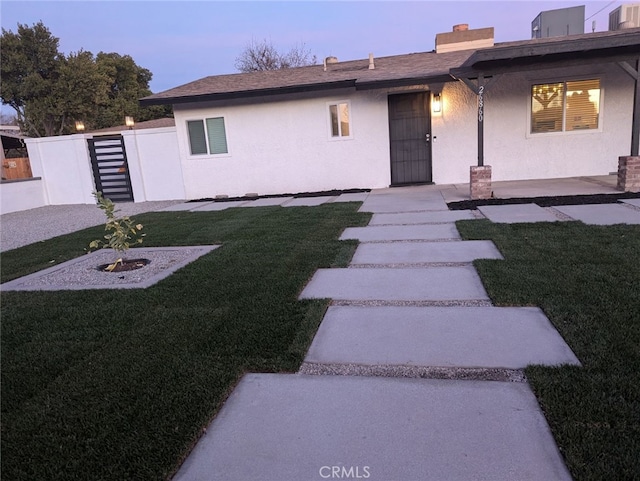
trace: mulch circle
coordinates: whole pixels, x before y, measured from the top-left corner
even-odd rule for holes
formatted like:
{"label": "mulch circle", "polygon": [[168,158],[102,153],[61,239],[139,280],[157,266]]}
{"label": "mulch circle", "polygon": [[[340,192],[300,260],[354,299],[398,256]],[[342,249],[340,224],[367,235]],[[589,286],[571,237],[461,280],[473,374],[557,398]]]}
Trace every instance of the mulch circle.
{"label": "mulch circle", "polygon": [[567,205],[578,205],[595,204],[616,203],[622,199],[627,199],[640,198],[640,193],[620,192],[621,193],[607,194],[575,195],[565,196],[552,196],[521,198],[495,198],[480,200],[467,200],[447,203],[450,210],[459,210],[476,209],[480,206],[501,205],[526,204],[533,203],[541,207],[547,207]]}
{"label": "mulch circle", "polygon": [[96,268],[100,271],[116,273],[130,271],[139,269],[147,265],[151,262],[149,259],[123,259],[123,261],[118,263],[115,268],[111,271],[107,271],[106,268],[111,265],[110,263],[101,265]]}

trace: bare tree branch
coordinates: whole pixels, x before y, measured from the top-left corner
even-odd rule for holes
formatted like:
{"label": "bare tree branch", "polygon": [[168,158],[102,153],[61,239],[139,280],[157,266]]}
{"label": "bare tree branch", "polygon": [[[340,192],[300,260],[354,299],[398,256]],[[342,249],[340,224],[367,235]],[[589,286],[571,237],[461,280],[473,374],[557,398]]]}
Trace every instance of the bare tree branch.
{"label": "bare tree branch", "polygon": [[285,53],[281,53],[275,48],[271,42],[265,39],[259,42],[254,39],[235,60],[235,66],[237,70],[244,73],[258,71],[274,70],[312,65],[317,62],[317,57],[311,54],[310,50],[306,48],[304,43],[295,46]]}

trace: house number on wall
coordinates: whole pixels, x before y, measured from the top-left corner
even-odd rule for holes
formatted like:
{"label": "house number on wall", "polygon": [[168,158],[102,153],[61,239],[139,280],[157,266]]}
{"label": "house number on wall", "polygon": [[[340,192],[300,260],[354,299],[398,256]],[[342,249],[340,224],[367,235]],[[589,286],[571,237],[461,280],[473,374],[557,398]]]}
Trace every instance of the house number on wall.
{"label": "house number on wall", "polygon": [[478,90],[478,120],[479,122],[483,122],[484,112],[484,86],[480,86]]}

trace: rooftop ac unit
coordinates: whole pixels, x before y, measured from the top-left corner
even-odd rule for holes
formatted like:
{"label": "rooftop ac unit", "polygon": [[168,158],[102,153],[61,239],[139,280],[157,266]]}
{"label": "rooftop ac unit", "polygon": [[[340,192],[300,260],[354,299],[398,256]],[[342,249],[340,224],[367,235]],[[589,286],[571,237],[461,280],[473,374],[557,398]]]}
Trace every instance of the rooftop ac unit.
{"label": "rooftop ac unit", "polygon": [[632,4],[624,4],[609,13],[609,29],[610,31],[628,28],[636,28],[640,27],[640,3],[636,3]]}

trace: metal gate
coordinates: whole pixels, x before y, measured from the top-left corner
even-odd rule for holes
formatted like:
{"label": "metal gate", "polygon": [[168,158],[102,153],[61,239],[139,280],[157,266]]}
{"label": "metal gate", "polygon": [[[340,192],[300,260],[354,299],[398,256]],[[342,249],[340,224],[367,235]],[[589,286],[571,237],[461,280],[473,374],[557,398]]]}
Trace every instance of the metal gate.
{"label": "metal gate", "polygon": [[124,142],[122,135],[113,135],[109,136],[101,136],[88,139],[88,143],[92,167],[96,186],[96,190],[102,192],[103,196],[115,202],[125,202],[134,200]]}

